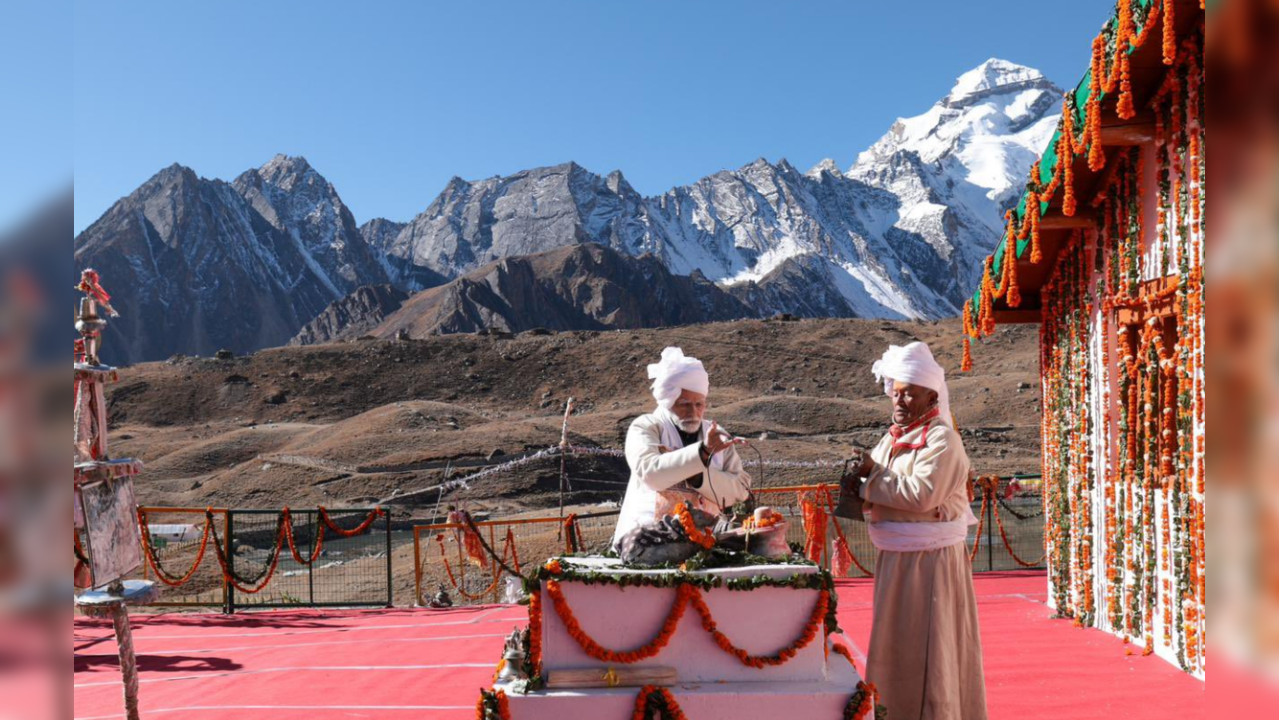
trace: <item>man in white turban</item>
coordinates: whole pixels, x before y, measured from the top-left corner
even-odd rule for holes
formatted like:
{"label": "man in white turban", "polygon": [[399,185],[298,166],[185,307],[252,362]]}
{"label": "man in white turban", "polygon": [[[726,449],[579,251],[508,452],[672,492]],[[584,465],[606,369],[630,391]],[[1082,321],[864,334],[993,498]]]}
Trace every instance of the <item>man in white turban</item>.
{"label": "man in white turban", "polygon": [[743,441],[721,430],[716,423],[705,419],[709,389],[709,376],[700,361],[684,355],[680,348],[668,347],[662,353],[660,362],[647,366],[657,407],[654,411],[636,418],[628,430],[625,451],[631,474],[613,541],[614,548],[631,529],[671,512],[680,501],[714,515],[747,498],[751,479],[734,447]]}
{"label": "man in white turban", "polygon": [[894,404],[890,430],[870,453],[857,449],[849,465],[853,468],[841,484],[840,514],[861,519],[869,513],[868,531],[877,551],[872,632],[867,663],[867,680],[875,683],[890,717],[936,720],[981,720],[987,717],[981,646],[970,562],[965,543],[969,526],[977,523],[966,492],[971,465],[951,418],[944,370],[934,359],[927,345],[918,341],[902,347],[892,346],[872,368]]}

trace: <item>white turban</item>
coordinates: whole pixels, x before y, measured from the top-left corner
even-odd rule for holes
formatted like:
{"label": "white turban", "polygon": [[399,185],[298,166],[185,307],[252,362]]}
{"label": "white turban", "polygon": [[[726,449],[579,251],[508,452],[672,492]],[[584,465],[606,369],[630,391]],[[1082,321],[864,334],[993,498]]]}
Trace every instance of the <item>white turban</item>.
{"label": "white turban", "polygon": [[935,360],[927,344],[918,341],[909,344],[904,347],[892,345],[871,368],[877,379],[883,380],[886,394],[892,395],[892,384],[894,380],[931,389],[938,393],[939,420],[950,426],[952,422],[949,400],[949,393],[945,378],[945,370]]}
{"label": "white turban", "polygon": [[709,395],[709,377],[701,362],[695,358],[685,356],[679,347],[668,347],[663,350],[660,362],[647,365],[648,377],[653,380],[652,391],[654,398],[662,408],[669,410],[679,396],[682,390],[688,390],[705,395]]}

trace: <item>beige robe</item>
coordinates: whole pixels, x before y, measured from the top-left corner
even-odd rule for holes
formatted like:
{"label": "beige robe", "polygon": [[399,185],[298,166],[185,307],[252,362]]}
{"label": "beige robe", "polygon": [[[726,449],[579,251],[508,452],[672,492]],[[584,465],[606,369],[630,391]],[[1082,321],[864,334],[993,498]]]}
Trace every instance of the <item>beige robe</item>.
{"label": "beige robe", "polygon": [[[963,542],[943,549],[923,552],[879,552],[875,567],[873,624],[867,663],[867,681],[875,683],[891,720],[982,720],[987,717],[981,646],[970,562]],[[875,465],[861,491],[872,522],[923,522],[946,521],[964,517],[968,509],[967,482],[971,465],[956,431],[936,422],[928,431],[928,444],[920,450],[904,450],[890,458],[893,439],[887,434],[871,453]],[[923,428],[907,433],[900,441],[913,444],[921,439]]]}
{"label": "beige robe", "polygon": [[[628,431],[625,446],[625,454],[631,473],[612,544],[615,548],[624,535],[634,528],[672,510],[679,501],[686,501],[713,515],[719,515],[721,509],[746,500],[752,481],[734,447],[723,449],[708,467],[700,458],[701,441],[681,448],[668,448],[662,445],[662,419],[656,412],[636,417]],[[685,480],[699,474],[703,479],[699,488],[686,487]],[[704,419],[700,436],[704,439],[712,423]]]}

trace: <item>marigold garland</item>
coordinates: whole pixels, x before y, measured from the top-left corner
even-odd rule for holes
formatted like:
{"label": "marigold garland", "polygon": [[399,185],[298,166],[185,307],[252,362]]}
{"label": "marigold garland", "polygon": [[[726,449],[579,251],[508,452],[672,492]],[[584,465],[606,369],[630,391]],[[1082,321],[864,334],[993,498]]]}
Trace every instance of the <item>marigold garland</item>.
{"label": "marigold garland", "polygon": [[689,598],[694,608],[701,616],[703,629],[710,633],[721,650],[736,657],[744,665],[758,669],[768,666],[779,666],[787,662],[816,638],[819,630],[823,626],[829,601],[829,590],[820,590],[818,599],[801,635],[787,647],[773,655],[765,656],[752,655],[746,651],[734,645],[717,627],[700,591],[695,591]]}
{"label": "marigold garland", "polygon": [[605,648],[592,639],[582,628],[563,595],[559,581],[549,580],[545,585],[547,594],[552,602],[552,606],[563,623],[569,636],[593,659],[610,664],[632,664],[655,656],[669,643],[693,595],[698,590],[690,585],[678,585],[675,600],[658,633],[647,643],[631,651],[619,652]]}
{"label": "marigold garland", "polygon": [[652,685],[644,685],[637,695],[633,713],[632,720],[651,720],[655,717],[659,717],[663,720],[688,720],[670,691],[665,688]]}
{"label": "marigold garland", "polygon": [[508,697],[502,689],[492,692],[482,690],[476,706],[476,720],[511,720],[511,715]]}
{"label": "marigold garland", "polygon": [[491,559],[491,570],[493,578],[489,585],[477,593],[471,593],[464,588],[466,564],[462,555],[462,543],[458,547],[458,567],[463,576],[462,581],[458,580],[448,559],[443,534],[437,534],[435,538],[440,550],[442,561],[448,577],[453,588],[465,598],[472,601],[480,601],[495,591],[500,583],[503,575],[502,565],[508,556],[512,557],[517,573],[519,569],[519,562],[515,547],[514,537],[508,528],[508,532],[500,561],[496,559]]}
{"label": "marigold garland", "polygon": [[[170,586],[179,586],[184,584],[192,578],[198,569],[206,553],[209,538],[211,534],[211,520],[207,520],[201,535],[200,545],[195,558],[187,572],[181,576],[173,575],[162,569],[156,556],[155,550],[151,542],[148,519],[145,511],[139,507],[137,513],[143,552],[148,565],[162,582]],[[78,532],[75,536],[75,547],[78,559],[87,565],[89,561],[84,556],[80,544]]]}
{"label": "marigold garland", "polygon": [[678,518],[690,541],[703,548],[708,550],[715,545],[715,537],[709,532],[698,529],[689,509],[686,503],[680,501],[674,509],[674,515]]}
{"label": "marigold garland", "polygon": [[682,583],[676,586],[676,598],[658,633],[648,642],[633,650],[620,652],[603,647],[583,629],[564,596],[559,581],[549,580],[544,584],[547,594],[568,635],[593,659],[610,664],[632,664],[656,656],[668,645],[687,609],[691,605],[700,617],[702,628],[712,635],[719,647],[727,653],[736,657],[745,665],[756,668],[783,665],[814,640],[824,626],[830,601],[830,590],[819,590],[817,601],[802,634],[793,642],[773,655],[755,656],[734,645],[718,628],[699,588],[692,584]]}
{"label": "marigold garland", "polygon": [[845,658],[856,673],[857,670],[856,664],[849,648],[840,644],[832,644],[832,650],[837,654]]}
{"label": "marigold garland", "polygon": [[864,720],[868,718],[877,718],[883,715],[883,708],[875,703],[875,699],[878,695],[876,686],[872,683],[863,682],[859,681],[856,691],[850,699],[845,708],[843,715],[843,720]]}

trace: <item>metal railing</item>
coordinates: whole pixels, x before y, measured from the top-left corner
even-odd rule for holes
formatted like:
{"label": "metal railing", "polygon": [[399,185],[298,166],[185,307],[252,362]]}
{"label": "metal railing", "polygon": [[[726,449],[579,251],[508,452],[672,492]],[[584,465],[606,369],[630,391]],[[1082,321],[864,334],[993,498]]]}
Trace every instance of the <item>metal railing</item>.
{"label": "metal railing", "polygon": [[[390,607],[394,601],[392,528],[387,517],[375,509],[315,509],[289,510],[286,523],[284,511],[260,509],[214,509],[143,507],[138,509],[144,547],[143,577],[162,581],[161,598],[152,605],[164,607],[221,607],[227,614],[246,608],[341,607]],[[346,535],[363,526],[358,534]]]}
{"label": "metal railing", "polygon": [[[414,557],[414,598],[417,605],[429,605],[427,595],[434,590],[443,590],[457,605],[472,602],[500,602],[503,598],[502,577],[525,573],[524,568],[529,562],[540,563],[553,556],[578,552],[603,552],[609,547],[619,511],[613,510],[589,514],[479,521],[469,525],[458,523],[438,523],[413,527]],[[480,533],[491,553],[485,550],[482,544],[468,544],[467,535],[470,528]],[[493,556],[501,557],[500,564]]]}

